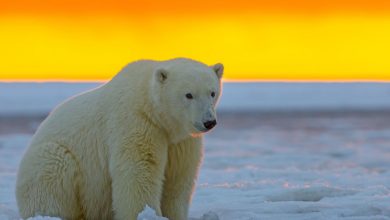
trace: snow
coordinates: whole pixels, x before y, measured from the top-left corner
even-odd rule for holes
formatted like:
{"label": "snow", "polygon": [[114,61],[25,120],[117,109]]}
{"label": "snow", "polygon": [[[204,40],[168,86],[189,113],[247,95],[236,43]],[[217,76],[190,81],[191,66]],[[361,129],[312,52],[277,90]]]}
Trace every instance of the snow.
{"label": "snow", "polygon": [[[241,123],[237,123],[237,118],[220,118],[220,127],[207,136],[206,143],[205,161],[200,174],[199,183],[190,212],[196,216],[209,210],[216,212],[221,219],[390,219],[390,113],[379,115],[375,113],[367,115],[345,113],[341,115],[309,115],[294,117],[283,115],[269,115],[246,114],[237,116]],[[251,124],[247,121],[256,121]]]}
{"label": "snow", "polygon": [[157,216],[155,210],[154,210],[148,206],[146,206],[142,212],[138,215],[137,220],[169,220],[167,219],[168,218],[162,217]]}
{"label": "snow", "polygon": [[61,220],[60,218],[45,216],[34,216],[36,217],[31,217],[26,220]]}
{"label": "snow", "polygon": [[[146,205],[143,211],[138,215],[137,220],[169,220],[166,218],[157,216],[155,210],[154,210],[147,205]],[[217,214],[213,212],[210,211],[206,213],[200,218],[190,218],[190,220],[219,220],[219,218]]]}
{"label": "snow", "polygon": [[[285,220],[307,220],[311,219],[328,220],[390,220],[390,84],[289,84],[264,83],[260,84],[229,84],[225,87],[217,127],[205,136],[205,156],[195,191],[189,214],[191,220]],[[46,113],[47,109],[77,92],[92,88],[90,84],[85,87],[81,84],[62,85],[62,92],[55,91],[60,85],[48,88],[46,84],[38,85],[27,84],[25,89],[20,83],[15,87],[11,83],[6,90],[4,84],[0,84],[0,100],[8,100],[6,108],[0,101],[0,127],[7,127],[13,120],[10,114],[30,114],[32,119],[35,114]],[[32,130],[8,133],[0,129],[0,219],[18,219],[16,202],[14,194],[17,168],[20,160],[32,136]],[[149,207],[140,216],[146,220],[160,220]],[[29,106],[40,94],[43,98],[40,103]],[[14,88],[20,89],[20,96],[15,95]],[[42,85],[42,93],[37,92]],[[235,107],[232,103],[240,103]]]}

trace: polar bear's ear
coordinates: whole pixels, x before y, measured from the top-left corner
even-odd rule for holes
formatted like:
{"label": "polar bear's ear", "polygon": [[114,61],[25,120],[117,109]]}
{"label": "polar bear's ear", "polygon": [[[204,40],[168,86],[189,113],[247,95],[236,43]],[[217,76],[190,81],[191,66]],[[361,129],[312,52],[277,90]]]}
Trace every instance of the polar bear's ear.
{"label": "polar bear's ear", "polygon": [[154,74],[155,79],[159,82],[162,83],[164,83],[166,80],[168,76],[168,72],[164,69],[159,68],[159,69],[156,70]]}
{"label": "polar bear's ear", "polygon": [[221,79],[223,74],[224,68],[223,64],[219,63],[218,63],[213,66],[212,67],[218,78]]}

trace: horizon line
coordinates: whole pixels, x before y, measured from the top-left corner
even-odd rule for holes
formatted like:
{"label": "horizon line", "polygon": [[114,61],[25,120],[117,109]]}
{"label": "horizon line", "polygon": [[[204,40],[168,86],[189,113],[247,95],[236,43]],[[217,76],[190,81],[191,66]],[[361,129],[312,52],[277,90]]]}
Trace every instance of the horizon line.
{"label": "horizon line", "polygon": [[[222,79],[222,82],[227,83],[273,83],[271,82],[280,83],[390,83],[390,79]],[[111,79],[104,80],[102,79],[0,79],[0,83],[105,83],[111,80]]]}

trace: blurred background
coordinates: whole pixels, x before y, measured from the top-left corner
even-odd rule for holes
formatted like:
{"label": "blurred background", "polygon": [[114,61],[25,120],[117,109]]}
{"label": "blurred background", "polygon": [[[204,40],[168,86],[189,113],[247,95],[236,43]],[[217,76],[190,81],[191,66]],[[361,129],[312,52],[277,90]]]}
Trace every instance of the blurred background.
{"label": "blurred background", "polygon": [[153,1],[119,0],[0,0],[0,38],[2,55],[0,65],[1,80],[32,80],[36,81],[59,80],[77,81],[82,80],[107,80],[128,62],[140,59],[168,59],[174,57],[188,57],[208,63],[223,62],[227,68],[225,80],[329,80],[354,81],[358,80],[377,81],[390,80],[388,54],[390,47],[390,2],[386,0],[275,0],[210,1],[202,0],[195,1],[157,0]]}
{"label": "blurred background", "polygon": [[390,0],[296,0],[186,1],[166,0],[162,1],[108,0],[0,0],[0,219],[18,219],[14,190],[18,164],[32,136],[42,121],[56,105],[77,94],[94,88],[107,81],[129,62],[141,59],[163,60],[178,57],[188,57],[211,65],[220,61],[225,67],[223,94],[218,109],[218,126],[205,136],[205,157],[190,212],[192,218],[201,220],[204,213],[212,211],[222,219],[290,219],[338,219],[359,220],[390,219]]}

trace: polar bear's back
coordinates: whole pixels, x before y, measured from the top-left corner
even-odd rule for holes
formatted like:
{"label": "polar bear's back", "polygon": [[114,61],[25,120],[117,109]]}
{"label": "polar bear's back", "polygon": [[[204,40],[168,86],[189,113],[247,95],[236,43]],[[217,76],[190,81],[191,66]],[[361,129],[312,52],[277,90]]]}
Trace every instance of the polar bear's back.
{"label": "polar bear's back", "polygon": [[[115,86],[116,88],[120,87],[121,88],[129,88],[133,87],[144,86],[147,80],[148,82],[150,78],[153,72],[153,71],[159,63],[160,62],[149,60],[141,60],[134,62],[130,63],[121,70],[111,81],[107,83],[107,86]],[[121,85],[123,86],[118,86]]]}
{"label": "polar bear's back", "polygon": [[65,101],[55,108],[42,123],[34,136],[32,143],[36,142],[40,142],[41,140],[50,141],[52,140],[57,142],[63,140],[67,139],[71,137],[73,132],[78,132],[83,129],[83,125],[90,124],[90,121],[92,121],[96,114],[96,105],[98,100],[99,88],[84,93],[71,98]]}
{"label": "polar bear's back", "polygon": [[[90,139],[92,138],[84,136],[89,134],[94,135],[93,130],[103,132],[105,124],[109,116],[106,114],[115,114],[121,107],[122,100],[126,100],[135,105],[140,104],[138,100],[145,100],[144,94],[145,88],[145,84],[150,78],[157,62],[147,60],[143,60],[129,64],[118,73],[114,78],[104,85],[70,98],[55,108],[44,121],[40,126],[37,132],[34,136],[33,143],[43,140],[48,141],[52,140],[57,142],[62,140],[67,141],[72,140],[79,141],[77,137],[82,133],[85,139]],[[101,138],[103,135],[99,135]]]}

